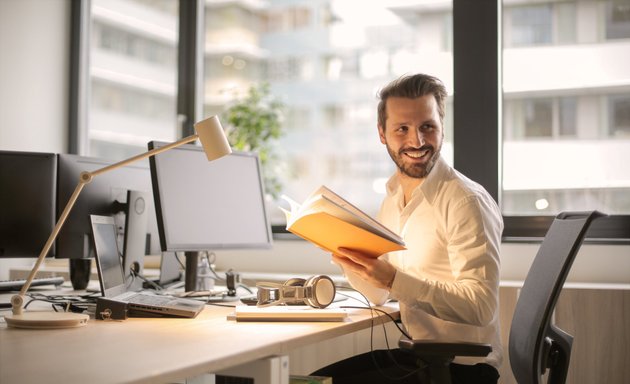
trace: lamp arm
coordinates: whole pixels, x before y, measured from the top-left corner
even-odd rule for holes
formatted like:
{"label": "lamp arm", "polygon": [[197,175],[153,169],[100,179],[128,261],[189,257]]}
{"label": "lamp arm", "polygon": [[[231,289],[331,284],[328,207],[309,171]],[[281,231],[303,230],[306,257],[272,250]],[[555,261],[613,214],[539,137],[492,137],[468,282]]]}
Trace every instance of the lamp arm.
{"label": "lamp arm", "polygon": [[163,146],[132,157],[91,172],[85,172],[81,173],[79,181],[74,191],[66,205],[46,243],[27,278],[19,293],[11,298],[12,309],[13,315],[21,315],[23,310],[24,296],[28,290],[41,264],[48,253],[60,231],[84,186],[91,182],[94,176],[116,169],[142,159],[147,158],[168,150],[196,140],[199,136],[196,134],[187,137]]}
{"label": "lamp arm", "polygon": [[194,134],[176,141],[169,144],[164,145],[160,147],[137,155],[125,160],[121,161],[91,172],[89,173],[93,176],[96,176],[114,169],[127,165],[136,161],[144,159],[158,154],[179,146],[195,141],[199,136],[196,134]]}

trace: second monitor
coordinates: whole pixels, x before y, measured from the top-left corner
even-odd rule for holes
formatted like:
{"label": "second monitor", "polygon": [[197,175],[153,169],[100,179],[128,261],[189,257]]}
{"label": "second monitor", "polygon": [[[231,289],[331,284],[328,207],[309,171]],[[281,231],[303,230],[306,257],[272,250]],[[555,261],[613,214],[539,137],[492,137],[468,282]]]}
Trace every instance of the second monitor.
{"label": "second monitor", "polygon": [[[208,163],[205,153],[200,146],[186,145],[162,153],[150,158],[150,165],[160,242],[162,251],[183,251],[194,252],[227,249],[253,249],[270,248],[272,244],[272,237],[266,209],[261,167],[257,153],[237,152]],[[194,277],[196,273],[196,265],[195,258],[187,258],[186,273],[186,291],[194,290]],[[149,149],[157,148],[166,144],[159,142],[150,142]]]}
{"label": "second monitor", "polygon": [[[237,152],[209,163],[201,147],[194,145],[185,145],[154,156],[150,160],[150,165],[160,242],[162,251],[208,251],[224,249],[263,248],[271,248],[272,238],[266,210],[261,170],[258,157],[255,153]],[[149,149],[160,147],[166,143],[150,142]]]}

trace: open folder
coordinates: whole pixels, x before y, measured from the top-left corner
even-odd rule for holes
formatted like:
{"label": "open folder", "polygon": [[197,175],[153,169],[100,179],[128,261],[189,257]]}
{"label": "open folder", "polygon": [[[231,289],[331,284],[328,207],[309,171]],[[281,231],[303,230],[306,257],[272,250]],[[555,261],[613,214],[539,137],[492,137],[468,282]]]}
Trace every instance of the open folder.
{"label": "open folder", "polygon": [[401,237],[326,187],[322,185],[308,197],[302,205],[285,196],[282,197],[291,205],[290,211],[283,209],[287,220],[287,230],[307,240],[329,252],[335,252],[342,247],[357,250],[376,257],[388,252],[406,249]]}
{"label": "open folder", "polygon": [[234,313],[228,316],[228,320],[245,321],[278,321],[297,322],[295,321],[320,322],[343,321],[349,316],[345,309],[337,308],[327,308],[321,309],[308,306],[278,306],[262,307],[242,305],[237,305],[235,309]]}

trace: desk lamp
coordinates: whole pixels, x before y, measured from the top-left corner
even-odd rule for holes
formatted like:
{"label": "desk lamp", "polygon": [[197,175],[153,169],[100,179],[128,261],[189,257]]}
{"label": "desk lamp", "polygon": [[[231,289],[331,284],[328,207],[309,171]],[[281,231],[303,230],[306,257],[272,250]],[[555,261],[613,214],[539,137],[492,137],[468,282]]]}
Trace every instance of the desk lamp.
{"label": "desk lamp", "polygon": [[12,314],[5,315],[5,321],[9,327],[48,329],[78,327],[86,324],[89,319],[89,315],[67,312],[51,312],[45,311],[23,312],[24,297],[42,262],[49,251],[84,186],[92,181],[93,177],[98,175],[146,158],[199,139],[209,162],[231,153],[231,149],[219,120],[217,116],[213,116],[194,125],[196,133],[180,140],[94,171],[81,173],[78,184],[65,207],[20,292],[11,298],[12,308]]}

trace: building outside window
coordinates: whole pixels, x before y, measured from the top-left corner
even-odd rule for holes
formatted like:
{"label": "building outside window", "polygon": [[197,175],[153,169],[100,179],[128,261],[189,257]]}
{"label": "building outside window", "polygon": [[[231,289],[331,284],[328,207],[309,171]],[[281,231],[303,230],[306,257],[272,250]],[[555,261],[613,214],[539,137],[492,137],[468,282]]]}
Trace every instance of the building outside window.
{"label": "building outside window", "polygon": [[624,133],[629,109],[627,102],[630,92],[630,35],[628,13],[630,1],[567,1],[559,2],[505,1],[503,10],[503,84],[504,98],[502,210],[507,215],[552,215],[564,210],[597,209],[610,214],[628,214],[628,202],[630,194],[630,172],[619,165],[630,162],[630,141]]}
{"label": "building outside window", "polygon": [[148,140],[173,141],[179,136],[176,115],[176,97],[178,26],[178,2],[169,0],[92,0],[91,13],[91,40],[89,58],[89,79],[90,97],[87,134],[79,145],[81,154],[110,159],[123,159],[146,150]]}

